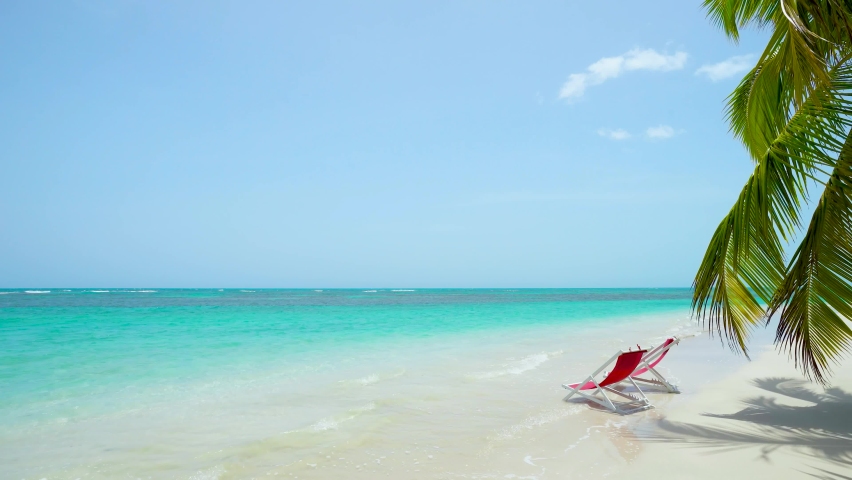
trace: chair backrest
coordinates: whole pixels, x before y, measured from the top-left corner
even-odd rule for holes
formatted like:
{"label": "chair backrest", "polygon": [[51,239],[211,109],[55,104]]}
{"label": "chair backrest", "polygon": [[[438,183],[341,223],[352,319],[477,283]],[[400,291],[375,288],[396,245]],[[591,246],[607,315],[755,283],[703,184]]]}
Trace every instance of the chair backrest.
{"label": "chair backrest", "polygon": [[675,338],[669,337],[660,347],[662,353],[655,359],[649,364],[651,368],[652,367],[656,366],[667,354],[670,349],[668,348],[675,340]]}
{"label": "chair backrest", "polygon": [[637,350],[623,353],[617,358],[615,366],[603,380],[599,384],[601,387],[620,382],[632,374],[638,365],[647,350]]}
{"label": "chair backrest", "polygon": [[[648,365],[651,368],[655,367],[667,354],[672,344],[676,342],[676,338],[670,337],[661,345],[651,351],[648,357],[656,355]],[[643,367],[633,372],[631,376],[636,377],[645,373],[648,371],[648,367]]]}

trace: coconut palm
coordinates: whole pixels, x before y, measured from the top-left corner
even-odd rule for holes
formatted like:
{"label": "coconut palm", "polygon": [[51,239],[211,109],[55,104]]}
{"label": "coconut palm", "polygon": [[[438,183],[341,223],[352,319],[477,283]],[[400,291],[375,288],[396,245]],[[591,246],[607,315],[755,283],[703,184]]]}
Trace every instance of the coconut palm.
{"label": "coconut palm", "polygon": [[[726,112],[732,133],[744,144],[756,166],[733,207],[716,229],[694,280],[693,312],[711,332],[719,333],[732,348],[747,354],[746,340],[751,330],[778,313],[776,344],[793,358],[797,366],[809,377],[825,383],[831,367],[852,344],[852,102],[852,0],[704,0],[708,17],[736,42],[743,27],[765,28],[771,33],[768,44],[755,65],[728,98]],[[815,211],[807,226],[802,222],[802,208],[819,193]],[[784,245],[803,232],[803,238],[791,258],[785,258]]]}

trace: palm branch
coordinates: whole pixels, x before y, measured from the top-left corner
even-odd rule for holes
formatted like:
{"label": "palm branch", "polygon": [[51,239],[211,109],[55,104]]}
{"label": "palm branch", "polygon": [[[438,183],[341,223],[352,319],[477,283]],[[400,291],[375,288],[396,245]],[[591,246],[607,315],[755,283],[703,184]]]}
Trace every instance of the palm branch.
{"label": "palm branch", "polygon": [[806,234],[795,254],[783,282],[777,290],[769,308],[770,316],[781,309],[775,340],[794,358],[795,363],[809,376],[824,384],[832,359],[849,350],[852,334],[848,321],[852,316],[852,209],[852,135],[849,135],[817,206]]}
{"label": "palm branch", "polygon": [[[751,329],[776,312],[781,311],[776,343],[791,354],[804,373],[822,382],[830,362],[849,348],[852,333],[847,323],[852,313],[852,204],[850,198],[852,147],[847,145],[852,115],[852,68],[849,64],[849,8],[838,0],[797,2],[792,9],[790,1],[706,0],[709,15],[736,41],[739,27],[751,23],[775,27],[767,47],[755,67],[728,98],[728,117],[733,134],[742,141],[757,165],[733,207],[714,233],[694,282],[693,311],[711,332],[719,333],[733,349],[747,354],[746,340]],[[812,183],[825,183],[825,189],[804,239],[789,265],[784,263],[783,246],[800,228],[800,212]]]}

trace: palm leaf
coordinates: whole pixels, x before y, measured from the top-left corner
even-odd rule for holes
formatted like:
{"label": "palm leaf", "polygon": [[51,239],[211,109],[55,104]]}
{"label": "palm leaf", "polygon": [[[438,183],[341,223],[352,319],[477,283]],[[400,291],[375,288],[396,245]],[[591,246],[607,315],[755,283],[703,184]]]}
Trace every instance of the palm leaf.
{"label": "palm leaf", "polygon": [[782,248],[777,229],[773,228],[769,211],[796,209],[798,195],[791,196],[789,192],[799,192],[797,178],[792,170],[773,156],[758,164],[731,211],[720,224],[711,241],[695,279],[692,309],[709,330],[725,338],[732,349],[741,351],[747,355],[746,341],[752,327],[760,323],[764,310],[761,304],[770,301],[785,272]]}
{"label": "palm leaf", "polygon": [[836,166],[826,185],[803,241],[794,255],[787,273],[769,308],[770,314],[781,311],[775,342],[792,357],[797,367],[801,368],[807,376],[825,384],[831,360],[848,351],[852,342],[852,332],[848,323],[852,315],[852,135],[849,135]]}
{"label": "palm leaf", "polygon": [[740,37],[740,29],[749,26],[764,28],[784,22],[790,23],[802,34],[823,40],[830,44],[848,43],[852,38],[852,26],[850,26],[849,17],[852,6],[847,0],[802,0],[794,1],[788,0],[783,3],[779,0],[704,0],[703,5],[711,22],[721,28],[730,39],[736,42]]}
{"label": "palm leaf", "polygon": [[[850,348],[852,337],[848,319],[852,318],[852,141],[849,137],[852,130],[852,73],[848,64],[852,55],[852,0],[704,0],[708,16],[736,43],[742,28],[750,25],[771,30],[768,44],[753,69],[728,98],[727,115],[733,134],[742,142],[757,165],[734,206],[714,233],[694,282],[693,313],[727,341],[731,347],[747,354],[745,339],[764,314],[781,312],[776,341],[807,375],[824,383],[829,364]],[[789,240],[799,227],[799,212],[812,179],[826,185],[804,239],[787,267],[783,265],[782,240]]]}
{"label": "palm leaf", "polygon": [[760,323],[765,311],[762,305],[771,302],[785,274],[782,241],[795,232],[799,224],[799,211],[807,193],[806,184],[820,166],[836,166],[836,153],[844,145],[836,138],[849,130],[852,103],[846,94],[852,84],[852,68],[844,63],[834,67],[830,73],[830,81],[817,89],[775,134],[775,139],[766,146],[763,155],[730,212],[716,230],[694,281],[693,312],[709,329],[727,340],[732,349],[747,353],[746,340],[752,327]]}

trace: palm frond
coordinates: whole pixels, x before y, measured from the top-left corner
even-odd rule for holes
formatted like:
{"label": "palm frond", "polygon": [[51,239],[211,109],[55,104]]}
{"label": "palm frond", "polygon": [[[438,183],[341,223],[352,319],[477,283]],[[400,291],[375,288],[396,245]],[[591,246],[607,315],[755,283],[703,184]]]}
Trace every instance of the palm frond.
{"label": "palm frond", "polygon": [[794,255],[787,273],[769,308],[770,315],[781,310],[775,342],[792,357],[796,365],[809,377],[824,384],[832,360],[850,349],[852,337],[849,321],[852,317],[852,133],[847,139],[836,166],[826,185],[803,241]]}
{"label": "palm frond", "polygon": [[749,25],[754,25],[758,27],[763,27],[771,23],[778,8],[778,1],[756,0],[705,0],[703,5],[711,22],[722,28],[728,37],[735,41],[739,41],[740,29]]}
{"label": "palm frond", "polygon": [[[747,353],[746,340],[752,327],[760,323],[765,311],[763,305],[771,301],[785,274],[782,240],[789,238],[800,226],[799,212],[807,193],[807,184],[821,166],[835,167],[837,153],[843,146],[837,135],[845,135],[852,125],[852,101],[846,93],[852,82],[852,67],[844,63],[836,66],[830,73],[831,81],[817,89],[775,134],[775,139],[766,146],[763,155],[730,212],[716,230],[694,281],[693,312],[712,331],[725,338],[732,349]],[[756,123],[766,122],[757,118]]]}
{"label": "palm frond", "polygon": [[852,28],[849,21],[849,16],[852,11],[852,4],[845,0],[704,0],[703,5],[711,22],[722,29],[731,40],[738,42],[740,35],[740,29],[750,26],[764,28],[784,22],[791,23],[798,32],[821,40],[828,44],[848,43],[852,38]]}
{"label": "palm frond", "polygon": [[[823,106],[824,102],[834,101],[837,94],[849,86],[850,77],[848,55],[832,57],[832,64],[813,68],[814,62],[823,63],[813,58],[813,53],[800,41],[787,41],[790,33],[789,29],[775,31],[766,50],[753,68],[744,78],[728,98],[726,114],[732,132],[745,146],[755,161],[762,159],[787,127],[792,117],[805,108],[805,114],[818,113],[819,122],[835,122],[848,113],[849,104]],[[843,132],[830,131],[831,138],[843,138]]]}
{"label": "palm frond", "polygon": [[764,312],[762,305],[771,299],[784,274],[784,263],[782,246],[777,230],[773,225],[770,212],[796,210],[799,189],[796,175],[785,164],[772,157],[758,164],[731,211],[719,225],[709,245],[694,282],[693,311],[709,330],[727,340],[729,346],[748,355],[746,341],[752,328],[760,323]]}
{"label": "palm frond", "polygon": [[765,153],[765,147],[774,139],[774,135],[813,92],[830,80],[829,71],[845,53],[841,45],[848,45],[852,35],[849,18],[852,14],[852,3],[844,0],[705,0],[704,6],[711,21],[717,24],[735,41],[739,38],[739,29],[750,24],[762,27],[771,27],[770,38],[755,68],[729,98],[728,115],[734,134],[741,139],[755,159],[759,160]]}
{"label": "palm frond", "polygon": [[[713,332],[718,332],[733,349],[747,353],[745,341],[750,330],[765,316],[781,312],[775,343],[793,357],[796,365],[812,378],[824,383],[830,363],[852,346],[852,186],[852,26],[852,0],[704,0],[704,6],[711,21],[719,26],[735,43],[739,40],[741,27],[754,26],[770,30],[769,42],[754,67],[728,98],[726,113],[733,135],[741,141],[757,165],[733,207],[715,232],[694,281],[693,312]],[[800,210],[812,180],[826,185],[803,240],[789,264],[784,266],[782,240],[790,240],[798,230]]]}

